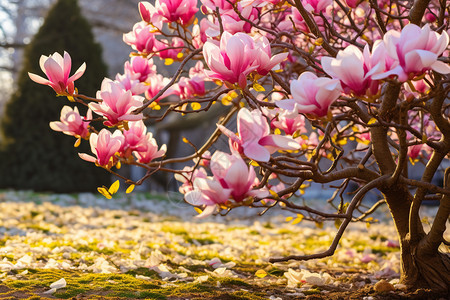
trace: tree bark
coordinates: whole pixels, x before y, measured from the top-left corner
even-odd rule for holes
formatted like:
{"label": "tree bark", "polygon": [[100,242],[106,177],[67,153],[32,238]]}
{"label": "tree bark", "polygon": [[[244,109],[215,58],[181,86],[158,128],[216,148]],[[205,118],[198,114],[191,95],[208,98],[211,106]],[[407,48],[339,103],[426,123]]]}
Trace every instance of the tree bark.
{"label": "tree bark", "polygon": [[417,236],[411,239],[409,231],[409,208],[412,202],[412,196],[406,188],[406,186],[398,186],[390,187],[383,191],[397,230],[398,236],[400,242],[401,258],[401,282],[411,289],[416,289],[421,288],[430,289],[434,292],[439,293],[446,294],[450,293],[450,255],[447,253],[441,253],[437,248],[429,247],[423,227],[419,219],[415,223]]}

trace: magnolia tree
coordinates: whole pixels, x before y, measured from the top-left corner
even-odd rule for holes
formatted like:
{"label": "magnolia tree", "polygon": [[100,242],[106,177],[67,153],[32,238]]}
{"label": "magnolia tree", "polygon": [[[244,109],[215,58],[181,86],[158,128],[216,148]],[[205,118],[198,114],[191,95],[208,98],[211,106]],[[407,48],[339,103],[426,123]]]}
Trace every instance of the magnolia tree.
{"label": "magnolia tree", "polygon": [[[448,162],[450,147],[449,91],[450,87],[448,2],[444,0],[387,1],[383,0],[241,0],[156,0],[155,5],[145,2],[138,3],[141,19],[123,39],[133,50],[121,73],[114,79],[105,79],[95,97],[84,96],[73,85],[86,69],[84,64],[71,77],[71,60],[68,53],[42,56],[40,64],[48,79],[30,73],[32,80],[52,87],[57,94],[90,107],[87,116],[80,116],[78,110],[66,106],[61,113],[61,120],[50,124],[51,128],[77,138],[76,146],[84,139],[89,140],[93,155],[82,153],[79,157],[115,174],[122,163],[145,168],[147,175],[135,182],[125,178],[130,187],[140,184],[157,171],[173,172],[186,202],[196,207],[202,217],[219,213],[224,214],[238,206],[259,207],[266,211],[275,206],[294,212],[297,221],[302,219],[320,222],[333,219],[338,229],[330,248],[322,253],[271,259],[272,262],[313,259],[332,255],[350,222],[371,220],[370,214],[383,203],[387,203],[396,227],[401,250],[401,281],[411,288],[426,287],[442,292],[450,291],[450,256],[442,250],[450,243],[443,238],[450,211],[450,168],[446,168],[443,185],[435,184],[432,179]],[[221,106],[224,113],[213,125],[216,129],[203,145],[197,146],[185,139],[193,148],[192,155],[165,159],[166,146],[158,144],[143,122],[151,117],[158,123],[173,113],[196,114],[207,111],[213,106]],[[311,182],[327,184],[335,189],[333,198],[329,201],[337,210],[333,213],[317,210],[295,201],[297,193],[306,193]],[[430,230],[424,231],[419,214],[421,204],[428,199],[438,200],[439,206]],[[158,73],[153,59],[161,59],[167,64],[176,63],[178,68],[170,79]],[[229,139],[229,151],[209,151],[221,134]],[[408,169],[412,162],[425,164],[421,178],[409,178]],[[380,190],[384,199],[375,203],[365,200],[365,195],[372,190]],[[349,184],[357,187],[349,201],[343,196]],[[108,197],[117,189],[115,185],[109,189],[103,187],[98,190]],[[173,163],[189,163],[183,170],[174,169]],[[237,120],[237,133],[230,129],[231,120]],[[204,16],[198,21],[199,9]]]}

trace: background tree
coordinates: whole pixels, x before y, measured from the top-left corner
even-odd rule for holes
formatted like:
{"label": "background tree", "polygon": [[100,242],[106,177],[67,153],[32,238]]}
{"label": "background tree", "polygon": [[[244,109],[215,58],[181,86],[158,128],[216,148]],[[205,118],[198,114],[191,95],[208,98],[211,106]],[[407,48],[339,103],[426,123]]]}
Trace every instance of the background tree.
{"label": "background tree", "polygon": [[[40,73],[39,58],[42,53],[47,55],[66,50],[71,53],[73,66],[79,66],[85,61],[89,66],[80,82],[78,87],[94,95],[102,79],[106,76],[106,67],[102,60],[101,53],[101,47],[95,42],[89,23],[83,18],[76,0],[60,0],[50,10],[44,23],[25,51],[23,68],[18,79],[18,89],[7,104],[2,122],[3,141],[1,147],[0,168],[0,188],[17,188],[44,191],[69,192],[94,190],[101,183],[108,182],[109,176],[100,170],[80,160],[77,156],[77,149],[73,149],[74,139],[69,137],[61,135],[55,135],[49,127],[49,122],[57,120],[61,110],[65,103],[61,101],[51,101],[55,94],[44,87],[35,84],[29,80],[27,72]],[[79,107],[80,111],[85,112],[85,108]]]}

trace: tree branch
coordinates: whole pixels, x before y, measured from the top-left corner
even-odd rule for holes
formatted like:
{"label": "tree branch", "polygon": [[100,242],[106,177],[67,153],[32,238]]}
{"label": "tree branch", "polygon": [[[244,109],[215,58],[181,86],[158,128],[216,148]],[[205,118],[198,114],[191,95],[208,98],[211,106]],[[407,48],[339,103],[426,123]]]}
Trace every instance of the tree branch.
{"label": "tree branch", "polygon": [[358,192],[353,198],[349,206],[345,215],[345,219],[340,226],[330,246],[326,251],[319,253],[308,255],[293,255],[281,258],[272,258],[269,260],[271,263],[278,262],[284,262],[290,260],[306,260],[327,257],[333,255],[338,245],[340,240],[348,225],[351,221],[353,212],[357,205],[361,200],[366,193],[372,189],[378,186],[383,185],[390,176],[388,175],[384,175],[370,182],[363,187]]}
{"label": "tree branch", "polygon": [[430,0],[415,0],[413,5],[409,13],[409,18],[410,22],[419,26],[420,26],[421,22],[422,19],[426,9],[428,7]]}

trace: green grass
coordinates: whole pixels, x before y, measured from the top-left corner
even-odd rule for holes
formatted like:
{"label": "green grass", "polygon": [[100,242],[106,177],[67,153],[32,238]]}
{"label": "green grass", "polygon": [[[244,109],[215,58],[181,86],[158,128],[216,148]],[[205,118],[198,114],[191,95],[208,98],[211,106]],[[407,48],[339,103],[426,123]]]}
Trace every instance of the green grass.
{"label": "green grass", "polygon": [[[50,289],[50,284],[62,278],[66,280],[67,286],[56,291],[52,296],[61,299],[70,299],[83,296],[92,299],[170,299],[174,298],[203,299],[211,297],[217,299],[266,299],[266,295],[259,286],[254,286],[242,279],[238,278],[221,277],[217,278],[211,277],[204,283],[185,282],[179,281],[170,284],[160,279],[157,273],[146,268],[141,268],[122,274],[99,274],[85,273],[78,271],[50,270],[31,270],[19,280],[4,280],[3,284],[11,290],[0,295],[1,299],[7,299],[12,292],[26,294],[29,299],[39,299],[40,293]],[[150,276],[150,280],[137,279],[136,275]],[[207,274],[203,271],[202,275]]]}

